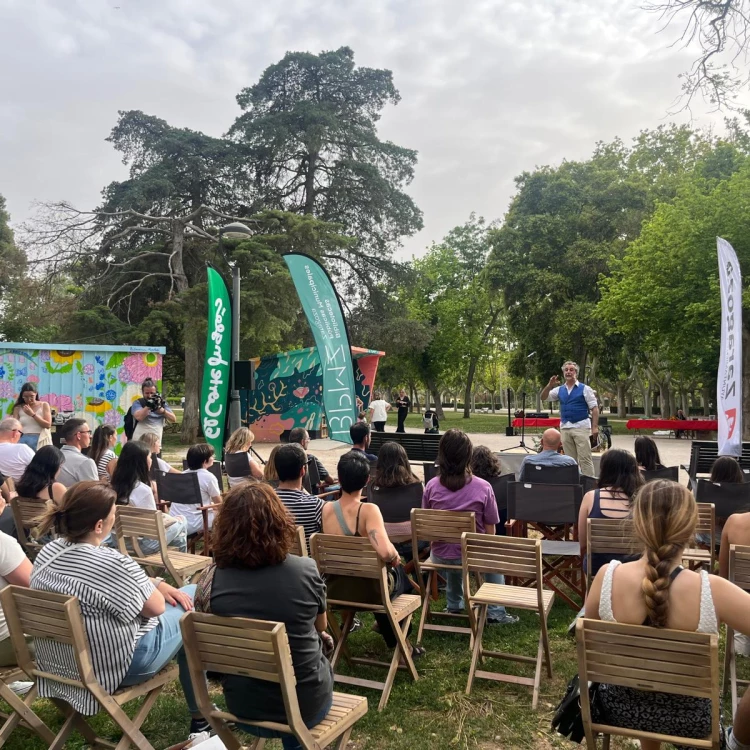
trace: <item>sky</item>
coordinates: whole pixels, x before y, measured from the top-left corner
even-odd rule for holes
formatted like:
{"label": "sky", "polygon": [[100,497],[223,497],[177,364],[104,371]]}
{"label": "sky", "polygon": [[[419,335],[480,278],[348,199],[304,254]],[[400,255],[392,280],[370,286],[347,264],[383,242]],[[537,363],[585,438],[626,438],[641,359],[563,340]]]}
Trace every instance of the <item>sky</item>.
{"label": "sky", "polygon": [[[672,45],[680,30],[676,26],[660,33],[663,21],[628,0],[198,0],[0,0],[0,194],[5,195],[14,226],[33,216],[34,202],[65,200],[84,210],[96,206],[104,185],[127,176],[126,168],[106,139],[121,110],[138,109],[172,123],[220,137],[240,113],[234,97],[288,51],[318,52],[350,45],[358,65],[390,69],[403,101],[384,110],[379,129],[380,137],[419,151],[416,177],[406,189],[424,213],[424,230],[404,242],[400,257],[418,255],[475,212],[489,221],[502,218],[514,193],[514,176],[538,166],[588,157],[597,141],[620,137],[628,143],[640,130],[690,119],[687,113],[668,115],[681,90],[678,74],[689,67],[695,51]],[[698,101],[691,112],[695,125],[720,128],[723,118]]]}

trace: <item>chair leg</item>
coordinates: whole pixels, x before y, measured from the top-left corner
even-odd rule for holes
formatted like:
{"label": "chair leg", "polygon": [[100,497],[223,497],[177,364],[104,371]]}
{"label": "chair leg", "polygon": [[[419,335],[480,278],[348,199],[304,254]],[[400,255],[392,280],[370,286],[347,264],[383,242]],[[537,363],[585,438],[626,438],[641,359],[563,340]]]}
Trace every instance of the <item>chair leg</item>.
{"label": "chair leg", "polygon": [[340,637],[336,644],[331,661],[332,668],[335,671],[341,657],[342,653],[346,653],[347,662],[350,663],[350,658],[346,649],[346,641],[350,633],[354,618],[354,612],[348,609],[344,615],[343,625],[340,632]]}
{"label": "chair leg", "polygon": [[350,735],[351,737],[352,727],[350,727],[341,735],[334,746],[334,750],[345,750],[349,741]]}
{"label": "chair leg", "polygon": [[729,628],[727,634],[727,640],[726,647],[728,651],[731,650],[730,661],[730,682],[731,694],[732,716],[733,718],[736,714],[738,703],[738,692],[736,666],[736,655],[734,647],[734,635],[732,630],[732,636],[730,641],[729,634]]}
{"label": "chair leg", "polygon": [[31,707],[37,695],[37,685],[33,686],[22,701],[4,682],[0,681],[0,697],[11,706],[12,711],[0,730],[0,747],[3,746],[17,725],[22,721],[48,744],[54,740],[55,735],[39,717],[34,712]]}
{"label": "chair leg", "polygon": [[[134,726],[139,730],[162,691],[164,687],[160,686],[150,692],[134,717],[132,721]],[[116,746],[116,750],[128,750],[130,745],[130,741],[127,734],[124,734],[120,741]]]}
{"label": "chair leg", "polygon": [[[139,750],[153,750],[153,746],[142,733],[134,721],[130,719],[120,705],[111,697],[97,696],[103,708],[106,712],[124,733],[123,737],[117,745],[117,750],[126,750],[131,743]],[[151,692],[147,699],[147,703],[153,693],[158,697],[161,687]]]}
{"label": "chair leg", "polygon": [[73,730],[75,721],[75,715],[73,714],[66,718],[65,722],[52,742],[49,746],[49,750],[64,750],[68,738]]}
{"label": "chair leg", "polygon": [[722,696],[726,694],[727,686],[729,679],[731,655],[732,654],[733,636],[733,630],[727,626],[726,633],[726,641],[721,690],[721,694]]}
{"label": "chair leg", "polygon": [[262,738],[258,737],[254,742],[249,745],[250,750],[261,750],[265,747],[266,738]]}
{"label": "chair leg", "polygon": [[481,656],[482,648],[482,638],[487,616],[488,605],[482,604],[480,608],[476,632],[474,635],[474,644],[472,652],[472,656],[467,684],[465,692],[468,696],[471,691],[478,660]]}
{"label": "chair leg", "polygon": [[540,612],[540,637],[542,641],[544,649],[544,654],[547,670],[547,676],[551,679],[553,675],[552,670],[551,652],[550,650],[549,637],[547,625],[547,612]]}
{"label": "chair leg", "polygon": [[416,641],[417,645],[421,645],[424,630],[428,615],[430,603],[430,599],[429,592],[431,589],[433,581],[436,581],[436,571],[430,571],[427,582],[422,593],[422,608]]}
{"label": "chair leg", "polygon": [[610,746],[610,742],[611,736],[612,735],[607,734],[603,735],[603,750],[609,750]]}
{"label": "chair leg", "polygon": [[[227,748],[227,750],[242,750],[242,745],[223,719],[212,716],[209,714],[205,717],[216,734]],[[249,745],[249,747],[259,750],[262,748],[265,742],[265,738],[257,738],[256,742]]]}

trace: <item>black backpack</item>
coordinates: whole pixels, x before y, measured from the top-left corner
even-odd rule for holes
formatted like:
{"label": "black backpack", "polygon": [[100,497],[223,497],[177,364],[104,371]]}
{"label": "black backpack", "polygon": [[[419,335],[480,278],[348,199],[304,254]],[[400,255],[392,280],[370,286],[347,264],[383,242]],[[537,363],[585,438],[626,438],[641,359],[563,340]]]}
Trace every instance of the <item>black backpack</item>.
{"label": "black backpack", "polygon": [[124,432],[128,440],[132,439],[136,426],[136,421],[132,413],[131,409],[129,409],[124,418]]}

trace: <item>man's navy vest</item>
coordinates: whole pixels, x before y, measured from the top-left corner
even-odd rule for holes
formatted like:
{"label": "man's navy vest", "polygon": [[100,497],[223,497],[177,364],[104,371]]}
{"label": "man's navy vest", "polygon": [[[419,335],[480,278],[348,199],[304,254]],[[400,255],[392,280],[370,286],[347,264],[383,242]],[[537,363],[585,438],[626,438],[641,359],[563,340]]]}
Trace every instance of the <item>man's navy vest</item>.
{"label": "man's navy vest", "polygon": [[584,396],[584,384],[579,383],[568,393],[565,383],[561,384],[558,391],[558,397],[560,402],[561,424],[567,422],[574,423],[589,419],[589,411]]}

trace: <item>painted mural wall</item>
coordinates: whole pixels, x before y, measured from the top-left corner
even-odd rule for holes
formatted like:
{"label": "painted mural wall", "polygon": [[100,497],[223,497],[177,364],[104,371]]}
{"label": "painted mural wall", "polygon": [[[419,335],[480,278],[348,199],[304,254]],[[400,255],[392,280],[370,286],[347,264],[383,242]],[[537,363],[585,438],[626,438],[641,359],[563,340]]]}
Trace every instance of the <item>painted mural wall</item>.
{"label": "painted mural wall", "polygon": [[156,381],[161,391],[162,357],[166,350],[161,347],[126,347],[80,346],[74,350],[66,349],[66,345],[11,343],[0,342],[0,417],[11,414],[22,385],[27,382],[36,383],[41,400],[48,402],[57,412],[53,425],[60,425],[72,417],[84,418],[92,428],[102,423],[114,426],[124,443],[123,426],[124,415],[140,394],[140,386],[143,380],[149,377]]}
{"label": "painted mural wall", "polygon": [[[316,346],[307,349],[278,353],[253,360],[256,371],[255,391],[240,390],[242,419],[252,430],[257,440],[264,442],[278,442],[285,438],[293,427],[305,427],[313,439],[319,437],[324,411],[322,401],[322,367]],[[356,397],[361,400],[365,411],[369,404],[379,361],[385,353],[351,346],[355,375]]]}

